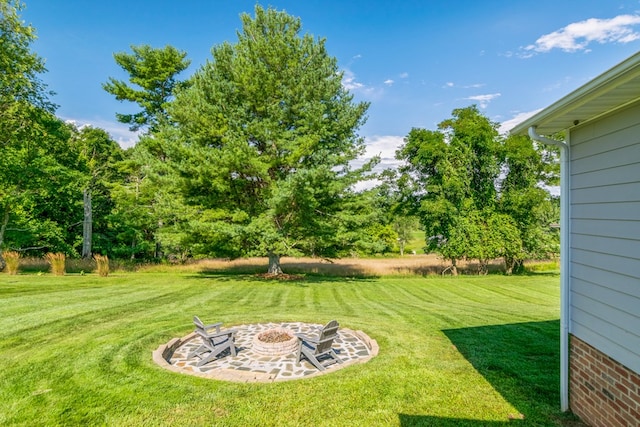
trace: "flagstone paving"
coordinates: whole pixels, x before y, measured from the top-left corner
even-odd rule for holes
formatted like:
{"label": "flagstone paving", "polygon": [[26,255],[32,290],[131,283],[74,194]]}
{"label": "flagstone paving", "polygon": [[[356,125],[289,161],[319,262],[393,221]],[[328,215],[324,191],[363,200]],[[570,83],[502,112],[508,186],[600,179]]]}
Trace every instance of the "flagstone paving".
{"label": "flagstone paving", "polygon": [[242,382],[268,382],[300,379],[333,372],[355,363],[363,363],[377,355],[379,349],[376,341],[363,332],[342,328],[338,329],[338,337],[334,340],[333,347],[343,362],[330,365],[325,371],[319,371],[304,358],[298,365],[295,351],[282,355],[265,355],[263,351],[254,349],[253,342],[255,336],[270,329],[284,328],[296,333],[300,333],[313,337],[317,336],[323,325],[298,322],[289,323],[272,323],[250,324],[235,326],[228,329],[236,329],[235,342],[237,356],[232,356],[228,350],[222,353],[219,357],[200,367],[195,366],[200,359],[196,357],[188,358],[189,354],[201,344],[201,338],[194,334],[178,339],[174,339],[168,343],[159,347],[153,354],[155,363],[173,371],[215,379]]}

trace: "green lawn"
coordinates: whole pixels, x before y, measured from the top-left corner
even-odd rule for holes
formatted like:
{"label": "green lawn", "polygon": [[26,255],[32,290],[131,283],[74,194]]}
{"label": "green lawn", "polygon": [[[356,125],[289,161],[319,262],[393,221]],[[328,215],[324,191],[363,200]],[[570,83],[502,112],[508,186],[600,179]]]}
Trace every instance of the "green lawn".
{"label": "green lawn", "polygon": [[[571,420],[559,413],[559,277],[555,275],[461,277],[348,279],[308,278],[302,281],[263,281],[247,276],[170,273],[118,273],[104,279],[96,276],[0,275],[0,425],[76,425],[293,426],[424,426],[560,425]],[[380,354],[369,362],[310,379],[276,383],[232,383],[205,379],[166,371],[152,363],[151,352],[161,344],[192,331],[191,318],[196,313],[206,322],[223,321],[226,327],[241,323],[295,321],[322,323],[335,318],[346,328],[363,330],[380,344]]]}

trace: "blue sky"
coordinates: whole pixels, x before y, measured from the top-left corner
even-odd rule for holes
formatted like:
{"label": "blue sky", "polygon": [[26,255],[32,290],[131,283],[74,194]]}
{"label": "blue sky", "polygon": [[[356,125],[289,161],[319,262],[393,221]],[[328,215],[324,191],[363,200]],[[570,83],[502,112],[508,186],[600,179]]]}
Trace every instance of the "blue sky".
{"label": "blue sky", "polygon": [[[477,104],[486,116],[508,129],[517,121],[554,102],[608,69],[640,50],[640,0],[469,0],[429,1],[272,0],[260,3],[302,18],[303,32],[326,39],[327,48],[345,74],[344,83],[358,99],[371,102],[367,122],[359,132],[367,141],[369,155],[382,154],[383,164],[392,165],[394,151],[413,126],[435,130],[438,123],[450,117],[453,109]],[[156,48],[169,44],[187,52],[193,65],[181,75],[186,79],[210,57],[211,47],[225,41],[235,42],[242,12],[252,13],[257,1],[231,0],[193,0],[186,2],[155,0],[112,0],[107,2],[72,0],[24,0],[23,20],[36,28],[38,37],[32,48],[46,60],[48,71],[42,78],[57,95],[52,100],[59,105],[58,114],[63,119],[90,124],[107,130],[124,148],[133,145],[138,138],[115,120],[115,114],[137,111],[133,105],[118,102],[100,87],[109,77],[128,78],[113,59],[113,52],[130,51],[130,45],[148,44]]]}

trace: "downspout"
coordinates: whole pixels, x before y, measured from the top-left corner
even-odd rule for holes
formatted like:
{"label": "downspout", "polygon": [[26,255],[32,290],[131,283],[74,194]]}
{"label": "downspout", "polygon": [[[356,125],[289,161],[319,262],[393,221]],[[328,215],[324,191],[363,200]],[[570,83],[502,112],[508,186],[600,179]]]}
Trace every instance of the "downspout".
{"label": "downspout", "polygon": [[570,166],[569,145],[565,142],[550,139],[537,134],[535,126],[530,126],[528,133],[533,140],[546,144],[561,147],[561,174],[560,178],[561,204],[560,222],[561,234],[560,258],[561,264],[561,298],[560,303],[561,307],[560,332],[560,380],[561,408],[563,412],[569,410],[569,331],[570,308],[571,306],[570,299],[570,216]]}

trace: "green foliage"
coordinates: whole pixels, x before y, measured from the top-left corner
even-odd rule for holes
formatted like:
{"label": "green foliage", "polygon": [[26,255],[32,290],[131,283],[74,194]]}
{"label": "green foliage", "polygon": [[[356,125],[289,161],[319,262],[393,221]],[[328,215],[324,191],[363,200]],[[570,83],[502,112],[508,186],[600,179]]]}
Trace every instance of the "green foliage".
{"label": "green foliage", "polygon": [[231,256],[259,254],[290,255],[312,254],[333,257],[361,240],[355,233],[368,225],[361,222],[371,217],[352,188],[372,165],[353,171],[348,163],[364,151],[363,140],[355,133],[364,120],[367,103],[353,103],[353,96],[344,89],[336,60],[327,54],[324,40],[301,34],[300,20],[281,12],[256,6],[254,19],[247,14],[242,14],[242,29],[235,44],[226,43],[212,48],[213,59],[200,68],[190,81],[189,87],[176,92],[176,99],[168,107],[172,123],[153,136],[165,148],[166,162],[174,171],[155,171],[157,180],[169,174],[174,180],[171,187],[180,191],[171,198],[185,206],[173,210],[181,217],[175,221],[166,221],[159,233],[165,243],[190,249],[194,254]]}
{"label": "green foliage", "polygon": [[498,257],[504,257],[508,273],[521,269],[525,258],[547,257],[557,252],[555,235],[549,232],[550,195],[539,184],[552,184],[556,171],[544,163],[554,159],[554,152],[545,150],[533,145],[529,138],[513,136],[504,140],[498,135],[497,124],[491,122],[474,107],[454,110],[453,117],[440,123],[438,131],[412,129],[396,156],[406,162],[401,170],[405,182],[404,189],[412,194],[401,202],[406,209],[417,214],[426,233],[427,250],[436,252],[450,260],[455,274],[457,259],[477,259],[480,264],[480,272],[485,274],[488,261]]}
{"label": "green foliage", "polygon": [[4,160],[9,160],[0,169],[0,205],[4,214],[4,226],[0,233],[0,244],[16,249],[53,250],[73,253],[72,240],[67,234],[73,224],[81,219],[81,206],[77,207],[76,202],[81,200],[81,174],[78,170],[78,155],[67,145],[71,133],[69,127],[56,118],[50,113],[32,106],[25,106],[24,111],[28,113],[28,134],[10,141],[3,147]]}
{"label": "green foliage", "polygon": [[[118,226],[111,223],[110,218],[115,206],[112,191],[124,178],[124,174],[119,170],[117,165],[125,159],[125,153],[117,143],[102,129],[86,126],[79,129],[74,128],[69,143],[69,149],[78,153],[79,164],[78,169],[82,175],[81,187],[91,195],[92,217],[92,247],[94,251],[108,253],[116,242],[113,229]],[[81,254],[81,234],[77,228],[74,241],[74,249]]]}
{"label": "green foliage", "polygon": [[[414,236],[419,227],[418,217],[416,215],[417,210],[412,197],[412,186],[406,175],[399,174],[396,170],[387,169],[377,176],[381,183],[372,190],[371,189],[372,205],[381,213],[381,217],[377,222],[389,226],[395,234],[394,250],[403,255],[408,244],[414,240]],[[420,247],[424,245],[424,239],[421,239]]]}
{"label": "green foliage", "polygon": [[67,145],[72,130],[53,115],[54,105],[49,102],[45,85],[39,79],[39,74],[45,71],[43,60],[30,50],[30,44],[35,38],[35,30],[21,21],[19,14],[21,6],[18,2],[2,0],[0,6],[0,142],[0,252],[7,247],[18,250],[54,251],[73,252],[72,243],[68,233],[78,218],[75,203],[81,178],[78,154]]}
{"label": "green foliage", "polygon": [[39,74],[46,71],[43,60],[30,50],[30,45],[36,38],[34,28],[21,20],[20,13],[23,7],[21,2],[14,0],[0,0],[0,59],[0,111],[0,135],[3,141],[16,130],[16,121],[20,121],[20,105],[24,103],[36,106],[52,112],[54,106],[48,101],[46,87],[39,78]]}
{"label": "green foliage", "polygon": [[501,189],[500,210],[511,217],[520,232],[522,244],[522,249],[518,252],[510,253],[505,256],[508,271],[514,270],[520,272],[523,268],[523,262],[525,258],[540,259],[547,259],[559,253],[559,233],[549,226],[554,223],[559,223],[559,199],[553,199],[541,185],[551,185],[556,184],[559,161],[557,149],[536,145],[528,137],[511,135],[507,138],[504,144],[506,176],[502,182]]}
{"label": "green foliage", "polygon": [[165,201],[166,208],[165,223],[170,223],[170,214],[177,215],[176,211],[171,209],[173,199],[166,192],[170,188],[162,178],[162,171],[166,169],[157,152],[155,141],[151,136],[144,135],[137,145],[126,153],[124,160],[116,164],[117,172],[123,179],[111,183],[111,195],[113,202],[113,207],[106,219],[109,225],[109,234],[106,240],[108,247],[102,247],[101,251],[115,258],[144,259],[150,259],[157,255],[158,247],[157,239],[158,229],[162,222],[159,211],[162,205],[159,201]]}
{"label": "green foliage", "polygon": [[191,62],[186,59],[187,53],[170,46],[159,49],[155,49],[147,45],[131,46],[132,54],[121,52],[113,54],[117,64],[129,74],[129,81],[133,86],[128,85],[127,82],[110,77],[108,82],[103,84],[104,90],[115,96],[117,100],[134,102],[142,108],[140,112],[133,114],[116,114],[118,121],[130,125],[130,130],[135,131],[143,127],[147,127],[152,131],[156,129],[159,124],[167,118],[166,109],[175,89],[184,84],[176,80],[176,76],[187,68]]}
{"label": "green foliage", "polygon": [[0,234],[0,270],[6,266],[1,252],[6,245],[5,240],[5,233],[15,211],[20,210],[23,177],[17,174],[26,172],[17,166],[28,150],[30,141],[30,125],[39,107],[53,109],[52,105],[48,103],[45,89],[37,75],[45,70],[44,61],[29,49],[36,35],[33,28],[24,24],[20,19],[21,3],[13,0],[0,0],[0,72]]}

